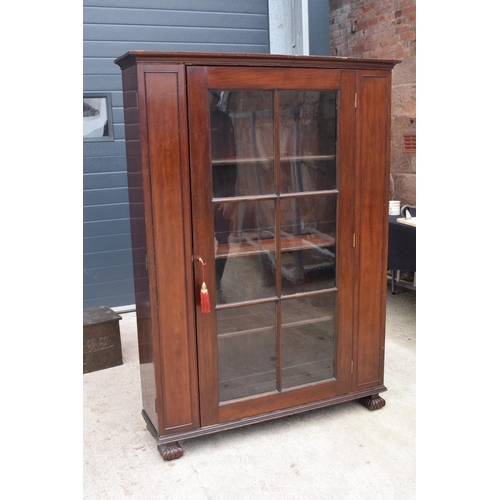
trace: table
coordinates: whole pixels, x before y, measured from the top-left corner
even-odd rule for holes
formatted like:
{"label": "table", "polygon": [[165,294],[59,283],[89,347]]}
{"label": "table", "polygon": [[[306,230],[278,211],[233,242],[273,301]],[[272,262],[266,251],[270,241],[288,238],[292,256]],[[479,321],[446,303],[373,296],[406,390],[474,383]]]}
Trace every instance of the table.
{"label": "table", "polygon": [[416,272],[416,227],[396,222],[400,216],[389,216],[389,237],[388,260],[388,269],[390,269],[392,274],[391,287],[391,293],[395,295],[395,274],[397,270],[412,272]]}

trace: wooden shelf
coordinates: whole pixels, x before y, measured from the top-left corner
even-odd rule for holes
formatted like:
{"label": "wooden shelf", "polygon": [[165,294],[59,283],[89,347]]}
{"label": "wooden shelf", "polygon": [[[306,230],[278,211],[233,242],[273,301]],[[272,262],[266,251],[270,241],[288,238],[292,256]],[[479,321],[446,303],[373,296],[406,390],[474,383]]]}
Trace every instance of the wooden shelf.
{"label": "wooden shelf", "polygon": [[287,162],[300,160],[301,161],[325,161],[334,160],[336,157],[336,155],[298,155],[296,156],[282,156],[280,159],[281,162]]}
{"label": "wooden shelf", "polygon": [[[212,165],[218,166],[236,164],[253,163],[270,163],[274,161],[274,157],[262,157],[258,158],[250,157],[244,158],[232,158],[216,159],[212,159]],[[303,161],[323,161],[334,160],[336,157],[336,155],[296,155],[294,156],[284,156],[280,157],[280,162]]]}
{"label": "wooden shelf", "polygon": [[[227,244],[219,244],[216,253],[216,258],[226,258],[257,255],[276,251],[275,238],[256,240],[252,240],[248,238],[247,241],[235,242]],[[328,235],[313,235],[309,234],[300,236],[282,237],[281,242],[281,252],[288,252],[318,248],[325,248],[335,245],[335,237]]]}
{"label": "wooden shelf", "polygon": [[[274,331],[276,330],[276,325],[270,325],[257,328],[251,328],[227,332],[217,334],[217,338],[224,338],[255,334]],[[281,327],[282,329],[291,328],[295,328],[303,326],[307,326],[312,324],[323,323],[333,321],[334,317],[332,315],[324,316],[323,317],[313,318],[282,324]]]}

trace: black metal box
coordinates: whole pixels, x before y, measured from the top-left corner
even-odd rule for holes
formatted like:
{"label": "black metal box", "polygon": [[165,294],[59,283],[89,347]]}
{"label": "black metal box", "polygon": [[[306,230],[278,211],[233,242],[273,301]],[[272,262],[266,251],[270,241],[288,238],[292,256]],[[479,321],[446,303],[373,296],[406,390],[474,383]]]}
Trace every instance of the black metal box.
{"label": "black metal box", "polygon": [[106,306],[88,308],[83,310],[83,373],[87,373],[123,364],[119,323],[121,316]]}

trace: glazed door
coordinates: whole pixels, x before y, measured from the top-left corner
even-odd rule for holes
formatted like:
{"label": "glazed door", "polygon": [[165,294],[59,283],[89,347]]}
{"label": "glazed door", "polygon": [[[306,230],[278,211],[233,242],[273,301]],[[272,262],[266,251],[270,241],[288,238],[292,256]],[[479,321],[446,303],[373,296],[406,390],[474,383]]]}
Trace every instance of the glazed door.
{"label": "glazed door", "polygon": [[[190,148],[196,313],[201,422],[203,426],[245,418],[331,398],[350,391],[352,371],[354,198],[355,72],[342,70],[208,67],[190,67],[187,74]],[[210,312],[202,312],[200,292],[205,281],[210,299]]]}

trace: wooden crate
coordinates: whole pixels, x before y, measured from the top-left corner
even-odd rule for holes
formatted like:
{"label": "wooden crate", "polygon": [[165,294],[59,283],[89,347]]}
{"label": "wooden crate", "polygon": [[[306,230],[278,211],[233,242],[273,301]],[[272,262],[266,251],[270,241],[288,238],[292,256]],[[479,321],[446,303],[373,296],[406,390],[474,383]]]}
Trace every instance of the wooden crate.
{"label": "wooden crate", "polygon": [[121,316],[116,313],[107,306],[99,306],[83,309],[83,373],[87,373],[123,364],[119,323]]}

